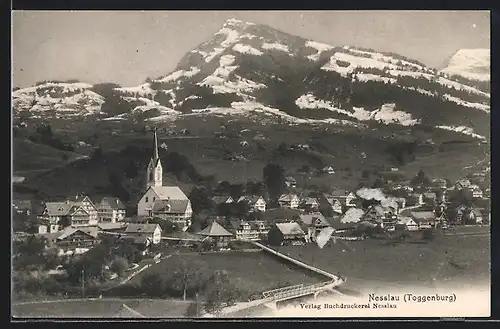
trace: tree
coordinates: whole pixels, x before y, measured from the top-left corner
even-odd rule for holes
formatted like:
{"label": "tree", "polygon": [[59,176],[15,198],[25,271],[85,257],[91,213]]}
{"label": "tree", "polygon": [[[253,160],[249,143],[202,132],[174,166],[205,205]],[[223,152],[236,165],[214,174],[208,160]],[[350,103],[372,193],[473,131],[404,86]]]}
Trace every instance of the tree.
{"label": "tree", "polygon": [[197,214],[201,212],[202,210],[207,209],[212,209],[213,205],[212,201],[210,197],[206,188],[202,187],[193,187],[189,195],[189,199],[190,199],[192,205],[193,213]]}
{"label": "tree", "polygon": [[111,264],[110,268],[112,271],[120,276],[122,276],[129,267],[129,264],[126,258],[120,256],[116,256],[112,263]]}
{"label": "tree", "polygon": [[156,273],[152,272],[154,273],[149,273],[143,276],[141,280],[141,286],[143,291],[147,296],[154,297],[159,297],[163,295],[164,293],[164,282],[160,274]]}
{"label": "tree", "polygon": [[46,261],[43,253],[45,249],[46,244],[46,240],[40,236],[31,235],[25,240],[20,242],[16,241],[14,242],[13,247],[14,260],[13,265],[15,269],[23,269],[32,270],[37,269],[45,265]]}
{"label": "tree", "polygon": [[205,303],[205,309],[209,312],[219,315],[222,309],[225,306],[233,305],[236,301],[240,294],[237,288],[230,282],[229,277],[227,272],[219,270],[213,274],[207,282],[207,285],[205,291],[206,302]]}
{"label": "tree", "polygon": [[221,181],[217,186],[214,191],[215,194],[224,195],[230,194],[230,183],[227,181]]}
{"label": "tree", "polygon": [[268,190],[269,195],[270,199],[274,201],[278,199],[280,195],[284,192],[286,179],[284,174],[284,170],[282,166],[277,164],[269,163],[263,168],[263,178]]}
{"label": "tree", "polygon": [[202,265],[202,263],[196,262],[192,260],[188,260],[183,257],[177,255],[172,257],[169,261],[170,266],[173,270],[172,277],[172,282],[173,286],[182,292],[183,299],[185,302],[187,295],[188,291],[194,289],[199,289],[203,281],[203,274],[205,270]]}

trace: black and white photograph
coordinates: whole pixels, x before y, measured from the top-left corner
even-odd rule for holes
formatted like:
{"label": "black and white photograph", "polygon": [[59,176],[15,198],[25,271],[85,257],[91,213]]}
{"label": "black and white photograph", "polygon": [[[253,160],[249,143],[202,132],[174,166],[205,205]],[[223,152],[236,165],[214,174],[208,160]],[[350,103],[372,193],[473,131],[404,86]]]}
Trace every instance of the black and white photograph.
{"label": "black and white photograph", "polygon": [[354,318],[489,317],[491,281],[490,213],[490,11],[40,11],[12,11],[11,170],[11,320],[118,319]]}

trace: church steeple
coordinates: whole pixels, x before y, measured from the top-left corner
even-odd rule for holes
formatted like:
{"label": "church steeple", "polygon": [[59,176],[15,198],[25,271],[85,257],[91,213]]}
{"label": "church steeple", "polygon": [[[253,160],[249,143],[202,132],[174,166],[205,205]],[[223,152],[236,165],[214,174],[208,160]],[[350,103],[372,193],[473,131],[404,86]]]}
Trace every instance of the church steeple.
{"label": "church steeple", "polygon": [[151,186],[162,186],[162,167],[161,162],[159,157],[158,146],[157,131],[156,127],[154,128],[153,155],[148,165],[147,172],[147,189]]}

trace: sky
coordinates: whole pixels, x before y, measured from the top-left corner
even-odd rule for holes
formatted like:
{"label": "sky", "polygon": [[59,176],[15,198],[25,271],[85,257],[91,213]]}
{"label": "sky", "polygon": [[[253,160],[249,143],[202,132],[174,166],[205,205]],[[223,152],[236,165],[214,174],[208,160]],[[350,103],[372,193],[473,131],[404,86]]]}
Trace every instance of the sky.
{"label": "sky", "polygon": [[146,78],[165,75],[174,70],[183,55],[210,38],[219,30],[227,19],[234,18],[258,24],[265,24],[288,33],[335,46],[350,45],[397,53],[419,61],[431,67],[441,68],[456,50],[464,48],[490,48],[490,11],[120,11],[14,11],[12,15],[12,57],[13,87],[29,87],[38,81],[75,79],[89,83],[113,82],[125,86],[140,85]]}

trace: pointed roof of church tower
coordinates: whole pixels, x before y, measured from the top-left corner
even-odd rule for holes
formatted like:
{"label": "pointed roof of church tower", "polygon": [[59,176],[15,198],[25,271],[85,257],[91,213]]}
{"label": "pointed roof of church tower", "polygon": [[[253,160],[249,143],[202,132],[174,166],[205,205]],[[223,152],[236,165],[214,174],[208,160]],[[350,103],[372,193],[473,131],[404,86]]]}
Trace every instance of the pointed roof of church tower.
{"label": "pointed roof of church tower", "polygon": [[158,146],[157,133],[157,129],[158,128],[154,127],[154,143],[153,158],[153,162],[155,166],[158,164],[159,158]]}

